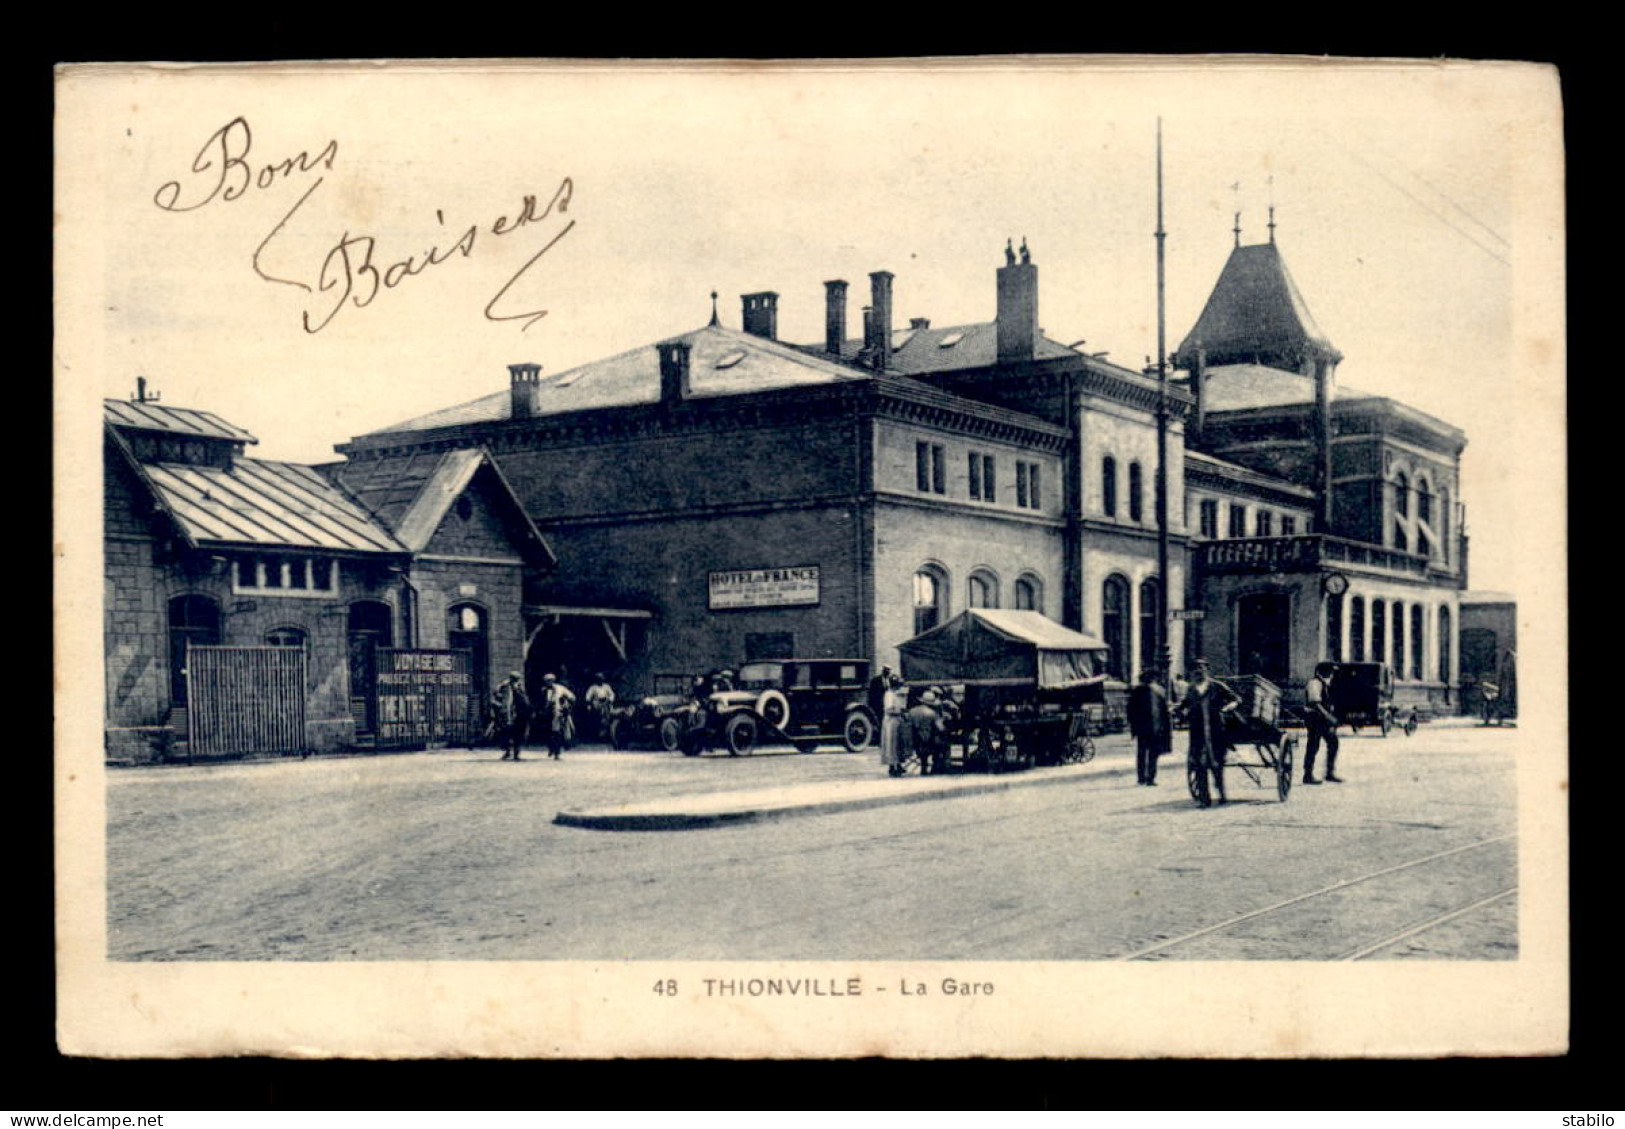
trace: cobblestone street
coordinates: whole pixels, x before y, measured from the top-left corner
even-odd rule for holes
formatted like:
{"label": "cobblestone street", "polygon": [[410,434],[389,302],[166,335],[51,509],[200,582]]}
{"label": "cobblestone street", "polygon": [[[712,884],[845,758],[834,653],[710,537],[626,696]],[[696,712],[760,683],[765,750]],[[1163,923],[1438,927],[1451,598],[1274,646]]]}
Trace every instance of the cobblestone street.
{"label": "cobblestone street", "polygon": [[1295,787],[1287,804],[1276,803],[1273,779],[1255,788],[1238,768],[1229,771],[1232,804],[1204,811],[1190,803],[1181,755],[1164,758],[1159,788],[1136,788],[1126,739],[1103,741],[1098,774],[1054,786],[721,828],[647,833],[593,831],[553,825],[558,810],[707,792],[869,779],[880,773],[874,755],[768,753],[739,759],[587,750],[505,764],[491,751],[285,761],[112,772],[109,789],[109,951],[114,960],[636,959],[1148,959],[1515,958],[1516,951],[1514,758],[1519,732],[1436,725],[1413,736],[1345,738],[1341,786]]}

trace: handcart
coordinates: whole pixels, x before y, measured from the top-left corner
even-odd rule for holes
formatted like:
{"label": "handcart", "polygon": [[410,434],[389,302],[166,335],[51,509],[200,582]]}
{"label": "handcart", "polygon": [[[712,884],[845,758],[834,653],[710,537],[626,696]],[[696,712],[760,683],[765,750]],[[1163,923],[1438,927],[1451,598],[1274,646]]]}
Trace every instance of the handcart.
{"label": "handcart", "polygon": [[[1238,768],[1257,786],[1264,787],[1265,773],[1272,773],[1278,799],[1284,803],[1290,794],[1296,757],[1297,737],[1284,731],[1283,726],[1290,718],[1281,703],[1281,690],[1261,675],[1228,676],[1221,680],[1241,699],[1238,708],[1228,714],[1225,735],[1231,750],[1224,760],[1225,767]],[[1204,753],[1194,750],[1187,761],[1187,784],[1193,800],[1203,809],[1211,805],[1209,769]]]}
{"label": "handcart", "polygon": [[944,710],[945,736],[938,748],[912,758],[922,772],[953,770],[994,772],[1086,762],[1095,755],[1094,737],[1106,726],[1106,675],[1099,669],[1108,650],[1099,640],[1056,623],[1037,612],[970,608],[955,618],[900,645],[902,676],[911,686],[949,691]]}

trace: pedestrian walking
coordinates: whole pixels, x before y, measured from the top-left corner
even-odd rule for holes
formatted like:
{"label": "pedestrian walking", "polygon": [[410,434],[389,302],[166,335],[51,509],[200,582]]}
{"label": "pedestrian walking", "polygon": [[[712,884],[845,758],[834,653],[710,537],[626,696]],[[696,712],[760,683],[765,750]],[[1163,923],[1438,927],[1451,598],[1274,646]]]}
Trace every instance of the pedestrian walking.
{"label": "pedestrian walking", "polygon": [[871,715],[878,719],[883,718],[885,694],[891,689],[894,676],[889,666],[882,666],[877,674],[867,683],[866,702]]}
{"label": "pedestrian walking", "polygon": [[1131,733],[1136,738],[1136,759],[1137,785],[1156,786],[1158,757],[1171,751],[1172,727],[1168,697],[1155,672],[1148,670],[1141,673],[1139,683],[1130,693],[1128,703],[1128,721]]}
{"label": "pedestrian walking", "polygon": [[925,690],[917,704],[906,712],[904,720],[909,732],[910,745],[920,762],[922,775],[941,771],[941,748],[944,724],[938,708],[940,698],[934,690]]}
{"label": "pedestrian walking", "polygon": [[881,760],[891,776],[902,776],[904,772],[904,749],[902,737],[906,700],[906,688],[902,678],[890,674],[879,701]]}
{"label": "pedestrian walking", "polygon": [[1314,766],[1322,741],[1326,745],[1325,781],[1336,783],[1343,782],[1335,773],[1335,765],[1339,747],[1339,740],[1335,732],[1337,721],[1331,698],[1331,686],[1336,670],[1335,664],[1324,662],[1315,666],[1314,675],[1306,685],[1306,704],[1305,719],[1308,736],[1302,782],[1307,785],[1317,785],[1322,782],[1314,778]]}
{"label": "pedestrian walking", "polygon": [[592,722],[592,737],[596,740],[607,740],[616,699],[614,690],[603,673],[599,673],[585,694],[586,715]]}
{"label": "pedestrian walking", "polygon": [[1239,698],[1227,685],[1211,676],[1209,662],[1204,659],[1197,659],[1180,709],[1189,725],[1189,755],[1201,771],[1211,771],[1218,802],[1226,802],[1223,778],[1224,761],[1229,748],[1229,742],[1226,725],[1229,715],[1239,707]]}
{"label": "pedestrian walking", "polygon": [[514,670],[492,693],[493,728],[504,749],[502,760],[521,760],[520,750],[531,712],[531,704],[523,686],[523,676]]}
{"label": "pedestrian walking", "polygon": [[546,734],[550,759],[561,759],[562,750],[570,743],[573,736],[573,723],[572,714],[576,695],[550,672],[543,677],[543,688],[538,701],[538,719]]}

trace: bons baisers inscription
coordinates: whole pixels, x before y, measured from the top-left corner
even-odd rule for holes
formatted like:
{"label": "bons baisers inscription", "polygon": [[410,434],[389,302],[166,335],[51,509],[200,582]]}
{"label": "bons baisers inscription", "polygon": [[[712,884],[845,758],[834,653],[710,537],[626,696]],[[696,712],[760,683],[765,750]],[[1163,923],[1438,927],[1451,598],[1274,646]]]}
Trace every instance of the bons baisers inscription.
{"label": "bons baisers inscription", "polygon": [[[483,318],[495,322],[518,322],[522,332],[546,316],[549,310],[535,305],[535,267],[574,227],[576,220],[566,218],[575,191],[572,178],[564,175],[550,196],[525,194],[516,209],[467,223],[447,222],[447,207],[433,207],[434,226],[425,222],[423,235],[410,246],[382,244],[378,235],[342,228],[337,235],[317,230],[306,207],[338,165],[340,147],[336,138],[289,156],[256,152],[254,134],[246,117],[235,117],[208,136],[185,174],[158,186],[151,203],[164,212],[181,214],[229,204],[254,194],[300,194],[253,249],[249,261],[255,274],[267,283],[294,288],[306,295],[299,322],[307,334],[321,333],[345,308],[366,309],[390,291],[455,259],[469,259],[496,238],[519,234],[535,239],[536,248],[520,268],[500,284],[483,308]],[[321,252],[305,260],[291,249],[314,235]]]}

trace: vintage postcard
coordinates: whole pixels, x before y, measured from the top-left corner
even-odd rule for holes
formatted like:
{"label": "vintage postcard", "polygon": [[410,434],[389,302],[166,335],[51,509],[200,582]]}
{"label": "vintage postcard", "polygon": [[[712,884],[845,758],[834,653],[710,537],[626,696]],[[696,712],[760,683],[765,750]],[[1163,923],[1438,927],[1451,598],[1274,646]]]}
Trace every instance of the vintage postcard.
{"label": "vintage postcard", "polygon": [[55,247],[59,1045],[69,1055],[444,1057],[1442,1056],[1562,1053],[1568,1045],[1566,591],[1545,563],[1565,553],[1564,161],[1558,74],[1538,64],[1391,60],[992,57],[948,60],[67,65],[57,75]]}

